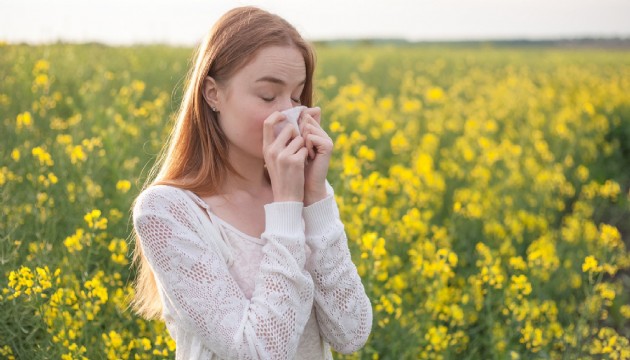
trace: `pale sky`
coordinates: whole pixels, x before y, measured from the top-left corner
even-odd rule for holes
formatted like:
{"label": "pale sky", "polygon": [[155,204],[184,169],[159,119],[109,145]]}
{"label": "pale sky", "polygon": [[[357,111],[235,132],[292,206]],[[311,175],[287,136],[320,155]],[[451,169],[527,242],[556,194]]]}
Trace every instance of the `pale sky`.
{"label": "pale sky", "polygon": [[56,0],[0,0],[0,41],[41,43],[58,41],[79,42],[96,41],[111,44],[155,43],[192,45],[200,41],[215,21],[230,8],[241,5],[254,5],[282,16],[294,25],[308,40],[324,40],[344,38],[400,38],[410,40],[455,40],[506,39],[510,38],[535,39],[590,37],[619,37],[630,38],[630,0],[374,0],[294,0],[290,1],[268,0],[233,1],[221,0]]}

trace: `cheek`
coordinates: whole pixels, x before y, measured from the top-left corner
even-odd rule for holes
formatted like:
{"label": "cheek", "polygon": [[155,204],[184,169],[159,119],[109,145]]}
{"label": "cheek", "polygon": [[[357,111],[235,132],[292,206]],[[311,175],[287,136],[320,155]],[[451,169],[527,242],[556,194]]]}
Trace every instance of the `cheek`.
{"label": "cheek", "polygon": [[235,121],[239,123],[238,127],[240,130],[238,131],[249,133],[258,129],[262,129],[262,125],[266,117],[264,113],[264,110],[255,105],[250,102],[243,101],[237,105],[236,110],[234,116]]}
{"label": "cheek", "polygon": [[[253,136],[254,138],[258,138],[262,139],[264,121],[265,121],[266,117],[261,115],[260,113],[253,113],[249,114],[247,123],[245,131],[249,136]],[[243,134],[246,136],[248,135]]]}
{"label": "cheek", "polygon": [[262,135],[262,130],[264,125],[264,121],[274,112],[266,109],[258,109],[258,111],[252,112],[250,115],[250,125],[251,129],[260,132],[261,137]]}
{"label": "cheek", "polygon": [[270,108],[259,103],[259,102],[255,97],[243,96],[241,101],[233,108],[236,109],[234,119],[239,123],[237,133],[233,134],[236,136],[242,136],[244,140],[246,138],[252,139],[260,138],[262,142],[262,136],[264,121],[273,113],[274,109]]}
{"label": "cheek", "polygon": [[258,128],[262,129],[264,125],[264,122],[270,114],[262,114],[258,113],[260,114],[256,114],[254,118],[253,125],[257,128]]}

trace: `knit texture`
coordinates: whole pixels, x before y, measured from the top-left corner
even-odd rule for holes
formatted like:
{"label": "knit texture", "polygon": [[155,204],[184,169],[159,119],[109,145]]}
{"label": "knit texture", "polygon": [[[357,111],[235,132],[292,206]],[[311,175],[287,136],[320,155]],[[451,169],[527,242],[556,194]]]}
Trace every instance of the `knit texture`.
{"label": "knit texture", "polygon": [[265,206],[266,228],[260,239],[246,235],[214,215],[208,205],[191,192],[168,186],[158,185],[144,190],[137,199],[133,214],[137,238],[154,273],[163,307],[163,317],[170,334],[177,344],[176,359],[331,359],[330,344],[339,352],[350,353],[362,347],[371,331],[372,317],[371,305],[350,256],[345,234],[333,196],[304,208],[301,202],[272,203]]}

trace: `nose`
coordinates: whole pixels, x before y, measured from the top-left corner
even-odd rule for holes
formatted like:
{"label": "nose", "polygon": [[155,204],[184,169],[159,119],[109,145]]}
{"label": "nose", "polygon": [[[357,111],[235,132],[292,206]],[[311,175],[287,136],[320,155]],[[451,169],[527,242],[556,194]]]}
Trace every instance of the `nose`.
{"label": "nose", "polygon": [[278,108],[277,110],[281,112],[282,111],[287,110],[293,107],[293,102],[290,97],[283,98],[277,103],[278,104]]}

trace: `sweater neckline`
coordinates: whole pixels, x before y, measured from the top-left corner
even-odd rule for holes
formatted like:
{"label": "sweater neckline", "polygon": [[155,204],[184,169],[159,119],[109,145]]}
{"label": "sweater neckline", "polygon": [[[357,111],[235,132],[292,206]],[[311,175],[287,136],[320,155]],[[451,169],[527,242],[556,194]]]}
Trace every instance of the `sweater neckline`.
{"label": "sweater neckline", "polygon": [[228,229],[237,235],[245,240],[253,242],[262,245],[263,245],[267,242],[261,238],[250,235],[240,230],[231,224],[214,213],[208,204],[196,194],[189,190],[185,190],[189,195],[198,205],[204,209],[209,217],[211,222],[218,226],[222,226]]}
{"label": "sweater neckline", "polygon": [[261,245],[265,245],[266,241],[262,239],[245,233],[226,221],[218,216],[214,213],[209,210],[213,219],[220,223],[220,226],[223,226],[229,230],[245,240],[253,242]]}

